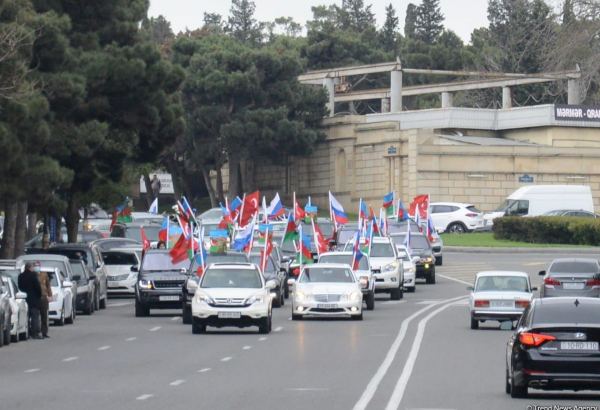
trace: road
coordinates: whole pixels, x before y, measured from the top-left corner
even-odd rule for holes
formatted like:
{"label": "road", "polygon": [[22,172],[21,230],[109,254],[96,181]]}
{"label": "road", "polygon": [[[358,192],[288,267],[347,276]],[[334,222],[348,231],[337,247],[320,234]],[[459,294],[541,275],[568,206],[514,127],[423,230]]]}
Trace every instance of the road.
{"label": "road", "polygon": [[478,270],[509,269],[530,272],[534,285],[541,283],[537,273],[553,258],[562,255],[544,254],[486,254],[446,253],[443,267],[438,267],[438,284],[432,285],[418,284],[415,294],[405,294],[403,301],[393,302],[379,297],[374,312],[365,312],[364,321],[328,320],[290,321],[290,304],[274,311],[273,332],[266,336],[258,335],[253,329],[213,331],[206,335],[192,335],[190,326],[183,325],[177,311],[165,311],[148,318],[135,318],[131,299],[111,299],[107,310],[98,312],[91,317],[78,316],[75,326],[51,327],[50,340],[21,342],[0,349],[0,409],[90,410],[121,409],[282,409],[527,409],[529,405],[550,406],[599,405],[600,394],[532,392],[530,399],[512,399],[504,393],[504,348],[511,331],[501,330],[497,324],[483,324],[481,331],[470,330],[466,303],[467,287]]}

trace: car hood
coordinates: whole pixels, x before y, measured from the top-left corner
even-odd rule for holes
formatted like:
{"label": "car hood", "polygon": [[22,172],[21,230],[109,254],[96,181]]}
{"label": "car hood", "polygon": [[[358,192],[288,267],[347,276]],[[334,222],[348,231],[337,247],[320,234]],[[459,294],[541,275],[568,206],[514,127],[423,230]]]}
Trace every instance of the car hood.
{"label": "car hood", "polygon": [[355,277],[358,278],[366,276],[367,277],[371,277],[372,275],[372,274],[371,270],[356,270],[358,271],[354,271]]}
{"label": "car hood", "polygon": [[414,257],[428,257],[433,256],[433,253],[431,249],[411,249],[411,256]]}
{"label": "car hood", "polygon": [[514,300],[518,299],[523,300],[532,300],[533,294],[529,292],[525,292],[487,291],[482,292],[475,292],[472,294],[474,299],[479,299],[502,300]]}
{"label": "car hood", "polygon": [[370,260],[371,269],[380,269],[383,267],[396,261],[397,260],[393,257],[371,257]]}
{"label": "car hood", "polygon": [[296,290],[311,294],[342,294],[349,293],[356,290],[360,291],[360,288],[357,283],[298,283],[296,286]]}
{"label": "car hood", "polygon": [[217,298],[244,299],[264,292],[263,288],[202,288],[198,288],[197,291],[208,295],[213,298]]}
{"label": "car hood", "polygon": [[109,265],[111,266],[106,266],[106,271],[107,275],[112,275],[110,276],[118,275],[127,274],[131,273],[131,266],[133,265]]}

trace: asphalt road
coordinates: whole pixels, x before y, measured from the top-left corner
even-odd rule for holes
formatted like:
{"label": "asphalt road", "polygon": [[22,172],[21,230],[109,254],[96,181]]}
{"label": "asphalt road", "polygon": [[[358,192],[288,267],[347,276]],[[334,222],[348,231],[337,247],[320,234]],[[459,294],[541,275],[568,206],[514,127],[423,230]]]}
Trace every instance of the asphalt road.
{"label": "asphalt road", "polygon": [[541,282],[537,274],[553,258],[562,255],[542,254],[483,254],[447,253],[444,257],[445,266],[438,268],[438,284],[432,285],[418,284],[416,294],[406,294],[402,301],[392,302],[382,296],[378,298],[375,312],[365,312],[364,321],[322,320],[290,321],[290,304],[274,311],[273,332],[265,337],[251,329],[218,331],[214,328],[208,335],[192,335],[190,326],[183,325],[176,311],[163,311],[149,318],[135,318],[132,299],[111,299],[107,310],[95,313],[92,317],[78,316],[75,325],[51,329],[49,340],[21,342],[0,349],[0,409],[92,410],[121,409],[303,409],[532,409],[536,406],[571,406],[600,405],[600,394],[532,392],[530,399],[512,399],[504,393],[504,350],[510,331],[500,330],[497,324],[484,324],[478,332],[470,330],[466,303],[467,287],[478,270],[509,269],[529,272],[535,285]]}

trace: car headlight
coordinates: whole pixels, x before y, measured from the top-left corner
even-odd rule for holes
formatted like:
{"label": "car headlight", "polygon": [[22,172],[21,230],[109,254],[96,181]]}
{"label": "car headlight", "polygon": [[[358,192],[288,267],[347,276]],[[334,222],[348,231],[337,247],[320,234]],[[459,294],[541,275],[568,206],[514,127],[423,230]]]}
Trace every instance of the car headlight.
{"label": "car headlight", "polygon": [[349,300],[354,302],[362,300],[362,293],[358,291],[354,291],[348,295]]}
{"label": "car headlight", "polygon": [[147,280],[139,280],[138,284],[139,288],[146,289],[152,289],[153,287],[153,285],[151,281]]}
{"label": "car headlight", "polygon": [[262,295],[256,295],[249,297],[245,302],[246,305],[251,305],[257,303],[263,303],[264,301],[264,296]]}
{"label": "car headlight", "polygon": [[214,299],[208,295],[203,293],[197,293],[196,296],[195,296],[198,303],[203,302],[209,305],[214,305],[215,303]]}
{"label": "car headlight", "polygon": [[393,262],[389,264],[384,266],[382,269],[382,272],[391,272],[396,270],[398,266],[397,262]]}
{"label": "car headlight", "polygon": [[189,293],[194,293],[198,287],[198,285],[197,280],[191,278],[187,280],[187,284],[186,285]]}
{"label": "car headlight", "polygon": [[308,295],[301,291],[296,291],[294,294],[295,299],[298,301],[303,301],[308,300]]}

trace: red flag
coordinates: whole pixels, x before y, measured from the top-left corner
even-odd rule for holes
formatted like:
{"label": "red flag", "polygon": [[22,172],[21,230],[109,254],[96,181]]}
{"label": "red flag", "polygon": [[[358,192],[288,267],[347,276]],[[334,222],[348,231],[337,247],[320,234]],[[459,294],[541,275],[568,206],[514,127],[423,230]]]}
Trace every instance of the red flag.
{"label": "red flag", "polygon": [[188,252],[190,248],[189,240],[182,234],[174,246],[169,252],[173,264],[179,263],[189,258]]}
{"label": "red flag", "polygon": [[321,230],[316,221],[314,223],[314,228],[316,236],[316,242],[315,246],[318,247],[318,254],[324,253],[329,251],[329,240],[324,237],[324,235]]}
{"label": "red flag", "polygon": [[151,247],[151,243],[147,237],[147,236],[143,227],[143,225],[140,229],[140,233],[142,241],[143,247],[144,252]]}
{"label": "red flag", "polygon": [[240,226],[243,227],[247,225],[255,214],[258,212],[259,204],[259,196],[260,194],[258,190],[254,192],[245,196],[243,206],[242,204],[243,210],[240,219]]}
{"label": "red flag", "polygon": [[372,207],[369,207],[369,211],[370,213],[369,217],[369,221],[374,221],[374,222],[371,229],[374,231],[372,232],[381,236],[381,233],[378,226],[374,212]]}
{"label": "red flag", "polygon": [[295,220],[297,221],[301,221],[306,218],[306,213],[297,201],[296,200],[295,209]]}
{"label": "red flag", "polygon": [[409,207],[409,214],[415,218],[416,213],[415,213],[418,208],[420,217],[426,220],[428,215],[429,199],[429,195],[419,195],[414,198]]}
{"label": "red flag", "polygon": [[267,231],[265,235],[266,235],[265,240],[265,244],[264,248],[260,251],[261,257],[261,270],[264,271],[266,264],[267,259],[271,254],[273,250],[273,245],[271,239],[271,234]]}

